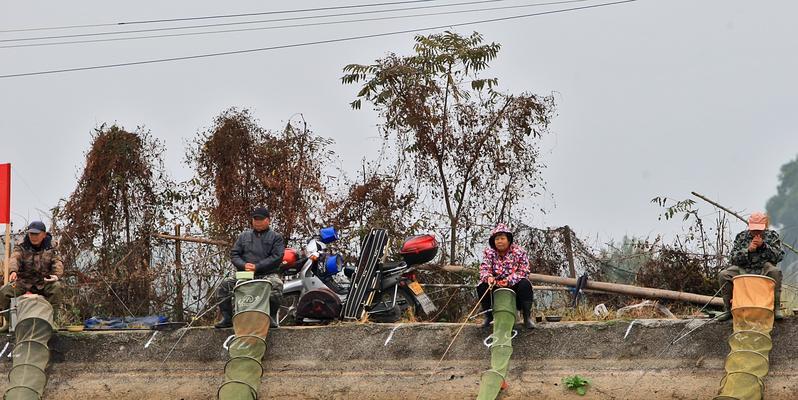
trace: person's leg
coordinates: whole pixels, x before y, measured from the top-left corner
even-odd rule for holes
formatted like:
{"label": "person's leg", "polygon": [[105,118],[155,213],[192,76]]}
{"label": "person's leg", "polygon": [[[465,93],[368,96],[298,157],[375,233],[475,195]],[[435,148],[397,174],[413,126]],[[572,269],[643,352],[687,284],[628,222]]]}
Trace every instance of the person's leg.
{"label": "person's leg", "polygon": [[279,328],[279,314],[278,314],[282,300],[282,293],[283,285],[282,280],[278,274],[269,274],[266,278],[272,285],[269,302],[270,304],[270,328]]}
{"label": "person's leg", "polygon": [[[22,290],[14,286],[13,282],[0,287],[0,311],[7,310],[10,308],[10,303],[12,298],[16,297],[24,293]],[[3,330],[7,330],[10,326],[10,312],[6,312],[1,314],[5,320],[5,324],[3,324]]]}
{"label": "person's leg", "polygon": [[781,269],[771,263],[766,263],[763,267],[762,274],[771,278],[776,281],[774,294],[774,309],[775,319],[779,320],[783,318],[783,314],[781,310],[781,306],[780,301],[781,295],[782,277],[783,275]]}
{"label": "person's leg", "polygon": [[63,294],[63,286],[60,281],[46,283],[41,291],[43,295],[51,305],[53,310],[53,316],[52,314],[53,321],[57,327],[58,323],[57,320],[59,307],[62,302]]}
{"label": "person's leg", "polygon": [[524,326],[528,329],[534,328],[534,323],[531,314],[533,303],[533,292],[531,282],[527,279],[523,279],[512,287],[516,294],[518,307],[522,312]]}
{"label": "person's leg", "polygon": [[217,328],[227,328],[232,327],[233,307],[233,300],[232,302],[233,291],[235,287],[236,281],[235,279],[225,279],[219,286],[216,295],[216,301],[219,302],[219,309],[222,319],[214,326]]}
{"label": "person's leg", "polygon": [[16,297],[18,294],[16,289],[10,284],[5,284],[0,289],[0,311],[9,309],[10,305],[11,298]]}
{"label": "person's leg", "polygon": [[721,294],[724,304],[725,312],[717,318],[720,321],[726,321],[731,319],[731,302],[733,290],[733,282],[732,284],[733,277],[744,273],[739,266],[731,266],[721,271],[718,275],[718,281],[721,288]]}
{"label": "person's leg", "polygon": [[485,311],[491,310],[492,306],[492,298],[491,293],[486,293],[488,290],[488,283],[482,281],[477,287],[477,295],[480,300],[481,305],[483,312],[485,312],[485,320],[484,319],[483,327],[489,327],[493,319],[492,312],[486,312]]}
{"label": "person's leg", "polygon": [[46,283],[42,290],[42,294],[48,301],[52,305],[54,309],[61,304],[63,296],[63,286],[60,281]]}

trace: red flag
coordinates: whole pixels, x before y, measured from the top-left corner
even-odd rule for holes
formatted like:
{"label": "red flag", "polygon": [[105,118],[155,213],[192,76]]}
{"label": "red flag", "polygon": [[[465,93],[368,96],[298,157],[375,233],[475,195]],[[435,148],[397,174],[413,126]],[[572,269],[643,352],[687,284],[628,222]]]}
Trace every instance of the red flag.
{"label": "red flag", "polygon": [[6,164],[0,164],[0,224],[6,224],[10,223],[10,211],[11,189],[11,163]]}

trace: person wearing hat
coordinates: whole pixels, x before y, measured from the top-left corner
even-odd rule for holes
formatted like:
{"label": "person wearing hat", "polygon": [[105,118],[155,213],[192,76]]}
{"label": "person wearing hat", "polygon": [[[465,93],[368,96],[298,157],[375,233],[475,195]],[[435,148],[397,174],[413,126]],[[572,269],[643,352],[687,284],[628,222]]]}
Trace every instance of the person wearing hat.
{"label": "person wearing hat", "polygon": [[26,234],[22,242],[16,245],[10,258],[9,273],[9,279],[0,290],[0,310],[5,310],[9,308],[11,299],[29,292],[43,296],[56,308],[61,299],[61,286],[60,279],[63,274],[63,264],[54,247],[54,241],[51,234],[47,232],[45,224],[40,221],[34,221],[28,226]]}
{"label": "person wearing hat", "polygon": [[[516,294],[516,305],[522,312],[525,328],[533,329],[534,324],[531,318],[531,311],[533,303],[533,295],[531,282],[526,278],[530,271],[527,253],[522,247],[513,242],[513,234],[508,227],[500,223],[492,231],[489,240],[489,247],[483,251],[483,261],[480,266],[480,283],[477,287],[477,291],[483,310],[487,311],[492,309],[492,293],[486,293],[496,287],[504,287],[512,289]],[[488,327],[494,318],[491,312],[486,312],[483,327]]]}
{"label": "person wearing hat", "polygon": [[781,240],[777,232],[768,229],[769,221],[768,216],[762,212],[753,212],[750,217],[748,223],[748,229],[738,234],[735,239],[730,256],[730,261],[732,265],[719,273],[718,278],[722,290],[725,312],[719,316],[717,320],[724,321],[731,319],[731,302],[733,290],[733,277],[742,274],[756,274],[768,276],[776,281],[774,298],[775,318],[782,319],[783,315],[780,309],[780,301],[782,278],[782,271],[776,266],[784,257]]}
{"label": "person wearing hat", "polygon": [[[279,273],[284,253],[285,245],[283,237],[269,227],[271,220],[269,211],[263,207],[256,207],[251,214],[251,228],[245,230],[240,234],[231,251],[231,261],[237,271],[250,271],[254,272],[255,279],[267,279],[272,285],[270,299],[271,319],[272,327],[277,327],[277,312],[279,308],[282,286],[282,280]],[[236,279],[227,279],[221,283],[216,296],[220,300],[219,307],[222,320],[215,325],[216,328],[227,328],[232,326],[233,308],[232,296],[236,283]]]}

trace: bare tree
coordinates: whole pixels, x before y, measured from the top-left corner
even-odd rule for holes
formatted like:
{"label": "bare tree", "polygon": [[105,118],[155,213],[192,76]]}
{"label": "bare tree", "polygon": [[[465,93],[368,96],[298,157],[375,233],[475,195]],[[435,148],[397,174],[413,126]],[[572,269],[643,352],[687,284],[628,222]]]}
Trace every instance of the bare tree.
{"label": "bare tree", "polygon": [[267,206],[272,213],[275,224],[288,239],[296,231],[308,232],[315,228],[314,223],[321,218],[326,194],[326,180],[323,168],[332,161],[333,154],[329,147],[332,141],[312,133],[303,119],[298,122],[288,122],[282,132],[276,133],[261,128],[247,110],[231,108],[218,115],[212,128],[198,134],[187,153],[187,161],[194,166],[196,176],[187,188],[188,196],[194,202],[189,216],[192,222],[215,236],[232,241],[241,228],[247,226],[251,209],[258,205]]}
{"label": "bare tree", "polygon": [[485,78],[478,76],[498,54],[500,47],[497,43],[483,44],[483,36],[477,33],[465,37],[449,31],[441,34],[415,37],[415,54],[408,56],[389,55],[368,65],[358,64],[346,65],[342,79],[343,84],[362,84],[361,88],[351,106],[358,110],[364,100],[371,102],[384,120],[382,127],[385,140],[394,141],[399,149],[400,163],[403,167],[403,178],[419,182],[420,197],[430,198],[437,212],[443,215],[448,227],[450,244],[449,255],[451,262],[463,261],[465,256],[458,252],[468,246],[458,246],[460,235],[478,226],[477,221],[495,222],[509,219],[511,213],[516,220],[525,210],[517,207],[522,199],[536,196],[541,189],[538,141],[547,132],[554,110],[553,97],[525,93],[512,95],[497,90],[498,78]]}

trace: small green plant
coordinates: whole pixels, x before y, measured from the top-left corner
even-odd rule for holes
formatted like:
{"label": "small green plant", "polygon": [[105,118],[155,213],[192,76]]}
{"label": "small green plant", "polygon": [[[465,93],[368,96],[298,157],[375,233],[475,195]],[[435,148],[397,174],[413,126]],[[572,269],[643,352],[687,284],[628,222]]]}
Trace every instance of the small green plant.
{"label": "small green plant", "polygon": [[578,375],[574,375],[562,379],[563,384],[570,390],[575,390],[577,394],[581,396],[585,395],[587,391],[587,387],[590,385],[590,381]]}

